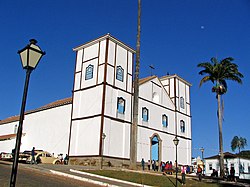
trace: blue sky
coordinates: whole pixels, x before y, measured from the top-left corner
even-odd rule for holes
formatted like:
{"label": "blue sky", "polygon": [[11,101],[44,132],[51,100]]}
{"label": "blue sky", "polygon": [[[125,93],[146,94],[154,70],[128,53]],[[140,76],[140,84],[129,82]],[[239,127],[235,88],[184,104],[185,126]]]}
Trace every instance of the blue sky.
{"label": "blue sky", "polygon": [[[177,74],[192,84],[191,93],[192,126],[193,140],[193,156],[200,155],[199,147],[205,147],[204,157],[218,154],[218,129],[216,113],[217,105],[215,96],[211,91],[212,84],[208,83],[200,88],[198,86],[201,78],[197,64],[204,61],[208,61],[214,56],[220,59],[231,56],[239,66],[239,70],[244,74],[243,85],[230,82],[228,92],[223,98],[225,103],[223,131],[225,151],[230,151],[230,143],[234,135],[245,137],[250,142],[249,123],[247,119],[250,111],[248,98],[250,90],[250,82],[249,77],[250,67],[249,63],[250,57],[250,1],[246,0],[162,0],[154,1],[142,0],[141,62],[140,77],[142,78],[150,75],[149,65],[153,64],[156,69],[152,72],[159,76],[169,74]],[[0,72],[1,87],[0,98],[0,119],[4,119],[10,116],[19,115],[25,76],[17,51],[25,46],[31,38],[37,39],[40,46],[47,53],[31,76],[26,110],[34,109],[51,102],[71,96],[75,58],[72,48],[110,32],[115,37],[134,48],[136,44],[137,0],[76,0],[72,1],[60,0],[52,0],[35,1],[31,0],[21,1],[1,1],[0,3],[0,57],[1,61]]]}

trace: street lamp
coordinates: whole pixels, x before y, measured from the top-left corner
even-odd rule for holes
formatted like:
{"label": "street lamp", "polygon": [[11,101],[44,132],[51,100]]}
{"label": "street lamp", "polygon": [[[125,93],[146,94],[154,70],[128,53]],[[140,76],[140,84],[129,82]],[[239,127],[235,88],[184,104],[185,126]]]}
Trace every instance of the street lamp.
{"label": "street lamp", "polygon": [[204,150],[206,150],[202,147],[201,146],[200,150],[202,154],[202,158],[203,168],[203,176],[204,174],[205,167],[204,162]]}
{"label": "street lamp", "polygon": [[26,101],[30,76],[31,72],[35,69],[40,60],[43,55],[46,53],[42,51],[39,46],[36,45],[37,41],[35,39],[31,39],[29,44],[25,47],[17,52],[20,56],[22,63],[23,69],[27,70],[26,71],[26,76],[24,89],[22,101],[21,110],[20,114],[19,121],[18,131],[16,137],[16,142],[14,152],[14,159],[12,167],[11,177],[10,184],[11,187],[14,187],[16,182],[16,178],[18,166],[19,153],[20,149],[22,133],[22,131],[24,116]]}
{"label": "street lamp", "polygon": [[104,144],[104,139],[106,138],[106,134],[104,133],[102,133],[102,147],[101,160],[101,170],[103,166],[103,158]]}
{"label": "street lamp", "polygon": [[175,138],[174,137],[173,141],[176,147],[176,185],[175,186],[177,187],[177,177],[178,169],[178,165],[177,162],[178,164],[177,159],[177,148],[179,141],[179,140],[176,135]]}

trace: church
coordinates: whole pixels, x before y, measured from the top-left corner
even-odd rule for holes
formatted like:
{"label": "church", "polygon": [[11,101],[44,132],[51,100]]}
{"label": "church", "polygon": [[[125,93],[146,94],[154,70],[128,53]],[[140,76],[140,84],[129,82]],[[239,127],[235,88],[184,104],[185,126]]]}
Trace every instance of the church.
{"label": "church", "polygon": [[[94,165],[98,165],[102,159],[104,163],[111,163],[118,166],[127,165],[130,159],[130,138],[132,121],[133,103],[133,85],[134,59],[136,51],[124,43],[109,34],[103,36],[72,49],[76,52],[74,79],[72,97],[53,102],[39,108],[25,112],[21,147],[21,151],[29,150],[33,147],[51,152],[55,154],[68,154],[70,159],[70,164]],[[176,74],[161,77],[153,76],[147,77],[139,80],[139,95],[137,141],[137,158],[138,164],[142,159],[147,160],[171,161],[174,162],[176,157],[175,152],[176,148],[172,140],[177,136],[180,142],[177,147],[178,155],[178,164],[184,164],[191,165],[191,158],[192,136],[190,90],[191,84]],[[0,152],[10,152],[15,146],[15,141],[18,124],[19,116],[13,116],[6,119],[0,120]]]}

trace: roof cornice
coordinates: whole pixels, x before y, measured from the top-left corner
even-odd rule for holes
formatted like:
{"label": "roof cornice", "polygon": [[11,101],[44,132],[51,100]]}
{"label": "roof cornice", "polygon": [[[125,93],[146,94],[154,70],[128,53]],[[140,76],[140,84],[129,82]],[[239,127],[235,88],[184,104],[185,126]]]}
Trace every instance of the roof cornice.
{"label": "roof cornice", "polygon": [[189,86],[192,86],[192,84],[187,81],[176,74],[172,75],[167,75],[160,78],[161,82],[163,80],[174,78],[176,78],[180,80]]}
{"label": "roof cornice", "polygon": [[126,44],[114,37],[109,33],[96,39],[90,41],[84,44],[78,46],[74,48],[73,47],[73,51],[77,51],[90,46],[95,44],[106,39],[109,39],[110,41],[114,41],[113,42],[118,44],[123,47],[129,51],[133,53],[137,53],[136,52],[134,49],[130,47]]}

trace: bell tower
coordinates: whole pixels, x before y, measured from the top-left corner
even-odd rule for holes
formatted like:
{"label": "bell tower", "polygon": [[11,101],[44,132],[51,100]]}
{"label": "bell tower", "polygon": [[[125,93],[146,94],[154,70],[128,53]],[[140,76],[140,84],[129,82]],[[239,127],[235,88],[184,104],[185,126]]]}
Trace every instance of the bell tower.
{"label": "bell tower", "polygon": [[83,160],[104,157],[109,157],[123,159],[129,159],[130,133],[132,106],[132,76],[134,55],[135,51],[122,42],[108,34],[73,49],[76,53],[76,62],[74,78],[73,98],[69,144],[69,154],[70,158],[75,158]]}

